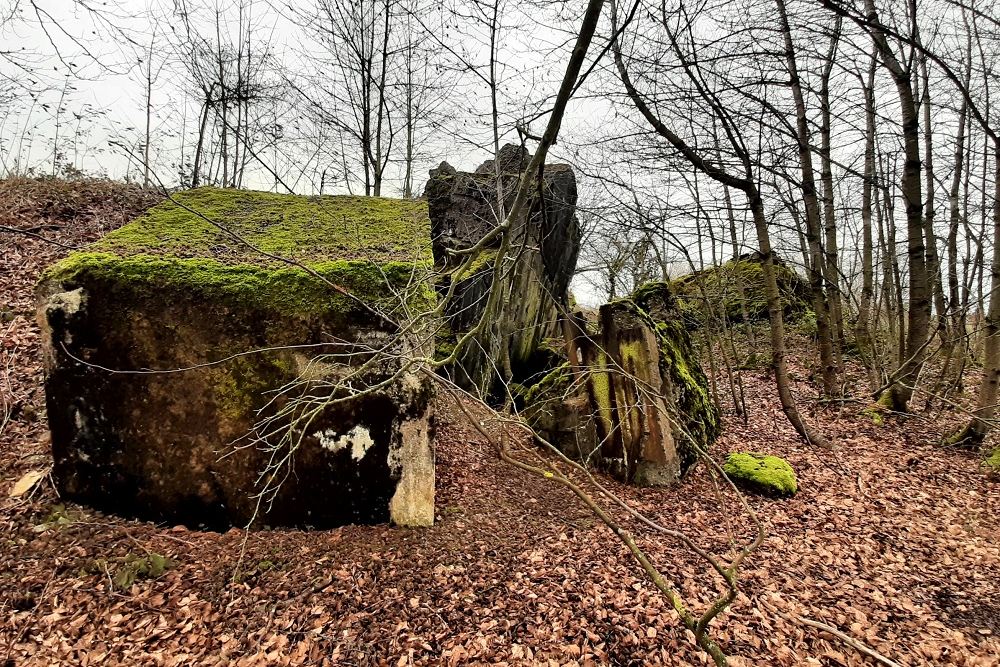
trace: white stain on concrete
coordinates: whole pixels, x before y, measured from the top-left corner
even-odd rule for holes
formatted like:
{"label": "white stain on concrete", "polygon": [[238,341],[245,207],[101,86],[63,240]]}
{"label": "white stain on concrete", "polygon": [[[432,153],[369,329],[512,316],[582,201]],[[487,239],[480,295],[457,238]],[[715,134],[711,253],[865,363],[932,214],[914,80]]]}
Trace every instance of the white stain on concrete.
{"label": "white stain on concrete", "polygon": [[51,309],[56,309],[64,311],[68,315],[75,314],[81,310],[86,300],[86,296],[82,287],[74,290],[58,293],[51,296],[48,301],[47,307]]}
{"label": "white stain on concrete", "polygon": [[326,429],[315,434],[322,448],[334,453],[350,448],[350,454],[353,460],[360,461],[366,454],[371,447],[375,444],[368,429],[361,425],[357,425],[345,434],[339,434],[333,429]]}

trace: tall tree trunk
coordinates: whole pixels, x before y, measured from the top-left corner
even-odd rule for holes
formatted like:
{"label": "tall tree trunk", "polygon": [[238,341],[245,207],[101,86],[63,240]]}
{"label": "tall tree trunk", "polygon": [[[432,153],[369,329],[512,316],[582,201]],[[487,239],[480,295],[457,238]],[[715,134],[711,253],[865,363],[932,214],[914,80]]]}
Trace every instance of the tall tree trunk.
{"label": "tall tree trunk", "polygon": [[748,193],[761,255],[770,325],[772,356],[772,369],[774,373],[781,406],[786,417],[795,429],[807,443],[830,449],[830,443],[821,435],[809,427],[799,413],[792,391],[786,363],[786,350],[781,296],[779,291],[769,231],[762,201],[754,189]]}
{"label": "tall tree trunk", "polygon": [[844,342],[844,326],[843,305],[840,278],[838,239],[835,212],[834,187],[832,169],[830,81],[841,34],[842,18],[838,15],[835,20],[821,76],[820,99],[821,121],[820,131],[821,135],[821,181],[823,185],[823,201],[825,240],[825,263],[824,267],[831,325],[831,335],[835,361],[838,371],[843,368],[842,353]]}
{"label": "tall tree trunk", "polygon": [[960,195],[960,190],[965,169],[965,133],[968,110],[967,104],[963,103],[959,112],[959,124],[956,140],[953,177],[949,193],[949,232],[947,244],[948,250],[948,274],[949,296],[953,332],[953,336],[964,336],[963,310],[959,294],[960,286],[958,272],[958,237],[961,220]]}
{"label": "tall tree trunk", "polygon": [[144,163],[143,172],[143,187],[147,189],[150,185],[150,153],[152,104],[151,100],[153,84],[153,71],[152,67],[153,53],[153,48],[156,36],[155,28],[146,55],[145,126],[145,138],[143,152],[143,159]]}
{"label": "tall tree trunk", "polygon": [[991,427],[997,408],[998,388],[1000,388],[1000,140],[994,139],[994,195],[993,218],[993,252],[991,264],[989,306],[985,316],[984,329],[984,372],[979,391],[978,404],[973,418],[962,430],[950,439],[950,443],[971,447],[977,447],[981,445]]}
{"label": "tall tree trunk", "polygon": [[380,72],[377,86],[378,100],[374,161],[374,173],[373,196],[381,196],[384,172],[388,162],[388,147],[383,147],[383,128],[388,113],[386,96],[387,92],[387,68],[389,53],[390,24],[391,10],[390,0],[385,0],[384,7],[383,37],[381,51]]}
{"label": "tall tree trunk", "polygon": [[[970,122],[968,100],[964,98],[959,111],[959,123],[956,140],[953,177],[949,193],[949,233],[947,245],[948,249],[948,269],[949,305],[951,312],[953,343],[963,350],[962,357],[963,361],[966,335],[965,307],[960,300],[960,284],[958,274],[958,237],[962,216],[960,205],[960,191],[964,181],[965,187],[964,204],[968,206],[968,173],[971,169],[966,168],[965,156],[966,125]],[[972,34],[964,11],[963,18],[967,35],[966,48],[967,58],[964,76],[964,83],[967,89],[971,82],[972,68]],[[971,141],[971,130],[969,136]]]}
{"label": "tall tree trunk", "polygon": [[801,188],[804,202],[806,235],[810,253],[809,273],[813,305],[817,322],[817,339],[822,369],[821,373],[824,394],[831,397],[838,392],[838,374],[833,352],[833,339],[829,314],[827,296],[824,290],[823,261],[823,251],[820,238],[821,229],[820,210],[816,187],[805,102],[797,66],[790,25],[784,0],[775,0],[784,41],[786,62],[796,111],[797,140],[802,179]]}
{"label": "tall tree trunk", "polygon": [[195,152],[192,170],[192,181],[191,186],[194,188],[200,186],[200,170],[203,157],[204,143],[211,100],[211,91],[206,96],[206,98],[203,103]]}
{"label": "tall tree trunk", "polygon": [[929,89],[929,75],[926,56],[919,58],[922,86],[922,99],[921,103],[924,126],[924,141],[925,207],[924,219],[928,281],[934,298],[934,306],[937,312],[939,335],[946,337],[947,324],[946,307],[940,269],[940,262],[937,251],[937,239],[934,227],[935,211],[935,192],[933,152],[933,129],[931,125],[931,101]]}
{"label": "tall tree trunk", "polygon": [[[950,366],[957,353],[959,355],[958,368],[958,376],[963,372],[965,325],[959,294],[958,259],[958,235],[961,219],[961,212],[959,199],[964,170],[965,154],[965,134],[969,108],[967,99],[963,96],[963,101],[959,111],[959,119],[956,140],[953,175],[949,193],[949,230],[947,242],[948,309],[950,313],[948,332],[943,347],[945,359],[938,382],[928,401],[941,392],[947,393]],[[971,76],[971,34],[970,32],[968,46],[969,59],[964,81],[964,85],[968,87]],[[947,317],[949,313],[943,313],[941,317]]]}
{"label": "tall tree trunk", "polygon": [[405,168],[403,188],[403,198],[409,198],[413,196],[413,189],[414,137],[415,129],[413,83],[413,49],[412,40],[408,32],[406,54],[405,112]]}
{"label": "tall tree trunk", "polygon": [[892,76],[899,100],[905,161],[900,186],[904,201],[907,226],[908,290],[909,302],[905,348],[902,357],[902,365],[893,382],[884,392],[879,402],[896,411],[905,412],[923,365],[931,315],[931,293],[927,272],[921,172],[920,126],[910,70],[903,67],[892,51],[872,0],[864,0],[870,33],[879,51],[883,63]]}
{"label": "tall tree trunk", "polygon": [[863,85],[865,101],[866,124],[865,131],[865,155],[861,213],[862,221],[862,285],[858,316],[855,328],[855,337],[858,347],[865,358],[870,370],[874,372],[875,354],[871,336],[870,314],[874,290],[874,278],[872,222],[873,193],[875,193],[875,135],[876,129],[874,79],[877,61],[876,55],[873,54],[868,73],[867,84]]}
{"label": "tall tree trunk", "polygon": [[[875,198],[874,202],[877,219],[878,241],[880,250],[882,275],[881,286],[881,302],[884,310],[889,337],[889,354],[888,361],[892,366],[885,371],[894,372],[898,367],[898,357],[897,342],[900,337],[894,292],[894,271],[893,271],[895,247],[894,229],[888,220],[886,199],[889,195],[883,188],[879,187],[874,192]],[[878,326],[878,318],[875,325]]]}

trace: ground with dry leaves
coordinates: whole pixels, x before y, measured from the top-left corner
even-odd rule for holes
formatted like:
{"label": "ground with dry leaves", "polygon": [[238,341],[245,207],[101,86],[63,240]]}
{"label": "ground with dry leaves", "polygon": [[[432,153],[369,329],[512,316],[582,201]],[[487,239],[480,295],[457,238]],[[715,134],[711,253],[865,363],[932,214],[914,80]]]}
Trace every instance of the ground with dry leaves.
{"label": "ground with dry leaves", "polygon": [[[33,237],[0,233],[0,425],[0,665],[36,665],[525,664],[705,665],[661,595],[647,581],[617,539],[563,488],[505,465],[448,399],[439,399],[437,524],[430,530],[351,526],[324,532],[270,531],[222,534],[125,520],[61,502],[45,480],[23,496],[8,496],[23,475],[47,467],[48,446],[31,288],[41,268],[68,251]],[[767,540],[742,571],[742,594],[713,630],[735,665],[874,665],[840,639],[798,621],[801,616],[828,624],[904,665],[999,665],[1000,637],[1000,506],[998,483],[986,477],[975,455],[936,446],[948,420],[936,415],[876,425],[859,413],[864,404],[817,405],[802,343],[792,366],[798,395],[809,418],[840,445],[835,455],[810,449],[797,439],[781,413],[766,369],[742,370],[751,410],[746,421],[727,413],[725,434],[712,451],[719,458],[732,449],[757,450],[786,457],[798,471],[801,492],[790,501],[750,500],[768,527]],[[155,196],[121,185],[0,182],[0,226],[17,227],[72,247],[93,239],[155,200]],[[731,539],[747,540],[751,528],[728,491],[720,494],[702,465],[687,480],[673,489],[629,489],[608,480],[610,487],[663,524],[687,532],[713,553],[727,555]],[[703,564],[678,544],[629,524],[661,569],[697,609],[705,606],[719,585]],[[149,565],[154,555],[169,558],[165,572]],[[519,444],[519,456],[531,456],[527,443]]]}

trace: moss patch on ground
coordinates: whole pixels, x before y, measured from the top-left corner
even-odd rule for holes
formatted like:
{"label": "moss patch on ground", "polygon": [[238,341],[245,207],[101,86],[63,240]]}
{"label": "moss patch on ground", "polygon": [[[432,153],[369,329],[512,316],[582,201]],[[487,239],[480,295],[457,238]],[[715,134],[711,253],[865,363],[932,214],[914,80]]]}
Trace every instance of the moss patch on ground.
{"label": "moss patch on ground", "polygon": [[868,418],[877,426],[883,426],[885,422],[884,415],[884,406],[878,403],[872,403],[861,411],[861,415],[862,415]]}
{"label": "moss patch on ground", "polygon": [[752,492],[767,496],[788,497],[797,493],[797,481],[794,471],[788,462],[779,457],[755,453],[737,452],[729,455],[723,469],[734,483]]}
{"label": "moss patch on ground", "polygon": [[983,464],[991,473],[1000,474],[1000,447],[999,447],[993,451],[991,455],[984,460]]}
{"label": "moss patch on ground", "polygon": [[[272,310],[297,315],[349,313],[367,303],[389,313],[402,305],[398,292],[406,291],[408,308],[426,308],[435,298],[428,280],[432,262],[429,221],[424,201],[344,196],[311,197],[211,188],[201,188],[174,195],[132,222],[50,268],[42,277],[72,287],[90,282],[167,293],[173,290],[206,297],[234,306]],[[306,269],[265,253],[303,264]],[[249,242],[244,244],[217,224]]]}
{"label": "moss patch on ground", "polygon": [[150,552],[144,555],[138,555],[131,552],[121,559],[109,559],[101,558],[97,559],[84,568],[81,574],[98,574],[110,578],[112,584],[116,590],[124,592],[129,590],[138,580],[148,580],[157,579],[176,565],[174,561],[160,554]]}

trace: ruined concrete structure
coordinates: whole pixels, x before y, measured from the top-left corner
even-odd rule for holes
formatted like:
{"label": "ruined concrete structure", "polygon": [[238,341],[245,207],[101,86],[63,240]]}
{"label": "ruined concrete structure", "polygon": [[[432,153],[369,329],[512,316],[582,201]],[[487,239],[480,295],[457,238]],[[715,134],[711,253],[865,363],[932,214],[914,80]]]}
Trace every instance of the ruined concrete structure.
{"label": "ruined concrete structure", "polygon": [[[545,355],[544,339],[561,335],[559,314],[566,311],[569,283],[575,270],[581,234],[575,211],[577,196],[575,174],[567,164],[546,164],[540,189],[542,197],[534,196],[526,214],[512,222],[512,256],[506,259],[512,273],[511,298],[518,303],[505,327],[510,332],[505,340],[483,336],[464,350],[457,364],[450,371],[458,383],[487,395],[495,388],[495,365],[502,345],[508,346],[513,375],[518,380],[533,374],[544,360],[538,357],[540,351]],[[507,145],[502,148],[496,161],[487,161],[473,172],[459,172],[445,162],[432,172],[425,189],[432,229],[434,261],[446,270],[464,261],[453,251],[471,248],[502,222],[499,201],[503,201],[503,211],[511,210],[520,177],[531,157],[523,147]],[[447,305],[446,314],[450,329],[450,342],[480,319],[491,284],[500,241],[498,237],[483,250],[472,268],[459,276],[454,299]],[[449,281],[439,282],[439,289],[446,291]]]}
{"label": "ruined concrete structure", "polygon": [[[428,378],[409,371],[388,385],[347,402],[330,402],[311,413],[293,407],[305,396],[333,399],[338,377],[354,374],[354,387],[371,387],[392,377],[400,361],[370,351],[384,345],[400,356],[422,351],[419,336],[398,336],[391,321],[402,308],[427,310],[435,299],[428,278],[431,261],[428,220],[423,202],[353,197],[305,197],[203,188],[183,193],[48,270],[38,288],[47,369],[46,388],[57,485],[63,495],[105,509],[157,520],[187,521],[217,527],[246,524],[323,526],[391,521],[405,525],[429,525],[433,520],[434,476]],[[260,503],[255,495],[270,488],[277,492]],[[281,255],[308,270],[278,260]],[[294,436],[282,444],[281,432]]]}
{"label": "ruined concrete structure", "polygon": [[699,450],[705,451],[720,433],[719,413],[709,394],[708,385],[669,287],[664,283],[650,283],[628,298],[601,305],[597,331],[588,331],[581,317],[577,319],[574,348],[578,357],[560,366],[530,391],[525,411],[540,432],[564,453],[606,469],[625,481],[641,485],[663,486],[675,482],[698,460]]}
{"label": "ruined concrete structure", "polygon": [[[511,251],[499,258],[499,238],[470,262],[454,252],[474,247],[502,220],[529,157],[523,149],[509,146],[474,172],[460,172],[445,164],[432,171],[423,200],[331,196],[309,197],[206,188],[176,194],[131,223],[48,269],[37,289],[47,371],[46,388],[57,486],[66,497],[137,517],[222,527],[242,524],[315,526],[384,522],[413,526],[430,526],[434,517],[432,378],[412,363],[452,344],[481,318],[498,262],[510,280],[508,319],[466,347],[455,364],[441,371],[488,399],[496,388],[496,362],[507,349],[518,400],[534,423],[566,451],[638,483],[667,484],[678,478],[717,434],[717,415],[669,290],[657,285],[603,307],[598,331],[567,319],[568,289],[580,244],[575,176],[567,165],[547,165],[525,215],[513,222]],[[438,318],[436,307],[452,285],[456,293]]]}

